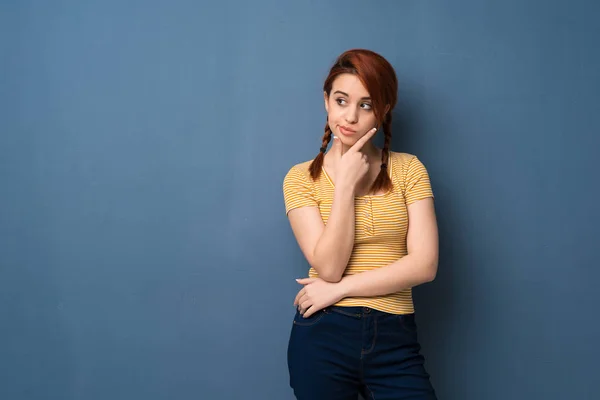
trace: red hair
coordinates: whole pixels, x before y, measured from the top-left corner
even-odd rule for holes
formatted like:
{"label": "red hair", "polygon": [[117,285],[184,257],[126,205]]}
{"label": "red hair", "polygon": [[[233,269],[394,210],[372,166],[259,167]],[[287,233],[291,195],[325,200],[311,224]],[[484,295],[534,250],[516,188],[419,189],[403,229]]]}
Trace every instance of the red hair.
{"label": "red hair", "polygon": [[[382,190],[391,190],[392,183],[387,172],[391,135],[392,109],[396,106],[398,84],[395,72],[390,63],[382,56],[372,51],[363,49],[353,49],[345,52],[340,55],[332,67],[324,83],[323,90],[329,97],[334,80],[340,75],[347,73],[356,75],[369,93],[372,103],[374,113],[378,126],[382,126],[384,134],[384,145],[382,153],[382,160],[381,169],[369,192],[376,193]],[[322,139],[321,150],[311,164],[309,169],[312,178],[317,179],[321,173],[324,157],[324,151],[331,140],[332,132],[327,121],[325,128],[325,133]]]}

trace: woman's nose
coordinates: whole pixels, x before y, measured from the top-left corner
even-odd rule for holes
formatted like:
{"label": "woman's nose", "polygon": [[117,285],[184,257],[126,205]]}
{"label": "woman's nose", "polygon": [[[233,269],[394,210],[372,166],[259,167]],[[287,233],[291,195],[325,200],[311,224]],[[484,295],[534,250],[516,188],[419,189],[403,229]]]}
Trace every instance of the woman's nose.
{"label": "woman's nose", "polygon": [[356,123],[358,114],[356,110],[354,109],[348,109],[345,118],[348,123]]}

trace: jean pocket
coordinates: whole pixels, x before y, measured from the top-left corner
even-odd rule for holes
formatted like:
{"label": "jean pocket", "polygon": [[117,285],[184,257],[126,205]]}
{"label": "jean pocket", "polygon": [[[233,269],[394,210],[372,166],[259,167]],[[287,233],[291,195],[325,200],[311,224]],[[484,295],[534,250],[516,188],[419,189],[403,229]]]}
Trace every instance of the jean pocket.
{"label": "jean pocket", "polygon": [[328,313],[324,310],[319,310],[306,319],[297,310],[294,317],[293,324],[299,326],[303,326],[307,327],[309,326],[313,326],[322,320],[322,318]]}
{"label": "jean pocket", "polygon": [[399,324],[404,331],[411,334],[416,334],[417,332],[417,328],[414,314],[399,314],[401,315],[396,315],[396,318]]}

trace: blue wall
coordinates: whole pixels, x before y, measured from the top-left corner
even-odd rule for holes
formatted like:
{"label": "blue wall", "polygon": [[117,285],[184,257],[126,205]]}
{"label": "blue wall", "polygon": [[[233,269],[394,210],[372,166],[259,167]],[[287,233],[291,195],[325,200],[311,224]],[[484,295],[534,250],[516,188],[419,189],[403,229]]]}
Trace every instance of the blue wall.
{"label": "blue wall", "polygon": [[337,53],[352,47],[366,47],[382,53],[395,65],[401,82],[400,103],[395,115],[393,149],[418,154],[430,171],[437,199],[441,239],[441,260],[438,280],[415,291],[424,354],[441,400],[596,399],[600,335],[597,251],[600,234],[598,168],[592,157],[600,148],[599,3],[590,1],[343,1],[220,1],[89,1],[3,1],[0,14],[0,399],[290,399],[285,354],[297,284],[293,281],[307,270],[285,217],[281,189],[282,178],[292,164],[311,158],[318,149],[325,117],[320,86]]}

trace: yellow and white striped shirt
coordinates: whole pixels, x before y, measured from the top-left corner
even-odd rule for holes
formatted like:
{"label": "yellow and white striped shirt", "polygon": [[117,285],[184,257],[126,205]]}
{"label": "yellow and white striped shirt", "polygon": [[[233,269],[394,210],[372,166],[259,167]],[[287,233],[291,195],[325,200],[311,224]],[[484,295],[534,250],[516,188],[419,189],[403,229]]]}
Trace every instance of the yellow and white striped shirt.
{"label": "yellow and white striped shirt", "polygon": [[[407,255],[408,205],[418,200],[433,196],[429,176],[425,167],[416,156],[405,153],[390,152],[388,171],[394,187],[385,194],[359,196],[355,197],[355,237],[353,250],[344,275],[350,275],[381,267],[390,264]],[[313,181],[308,170],[311,160],[291,167],[285,178],[283,184],[283,190],[286,213],[295,208],[312,206],[319,208],[323,223],[327,223],[333,203],[334,185],[324,169],[318,178]],[[345,298],[334,305],[341,306],[363,306],[394,314],[414,313],[411,288],[389,295],[364,298]],[[309,277],[317,277],[318,273],[311,267],[309,271]]]}

